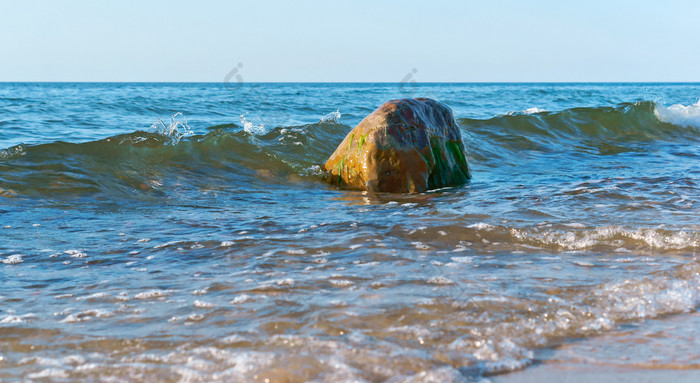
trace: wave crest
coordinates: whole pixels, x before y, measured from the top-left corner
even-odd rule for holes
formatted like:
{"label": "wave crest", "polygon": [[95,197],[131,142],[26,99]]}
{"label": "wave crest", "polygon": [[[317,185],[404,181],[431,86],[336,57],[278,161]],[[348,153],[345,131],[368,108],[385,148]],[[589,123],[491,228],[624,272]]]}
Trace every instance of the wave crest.
{"label": "wave crest", "polygon": [[[194,135],[183,120],[179,120],[175,115],[171,124],[158,123],[157,132],[138,131],[111,137],[101,140],[75,144],[62,142],[9,148],[0,152],[0,196],[62,195],[104,193],[123,196],[140,195],[167,196],[167,190],[185,185],[194,188],[208,188],[215,184],[231,187],[251,187],[251,182],[275,182],[287,183],[294,179],[317,179],[321,176],[318,165],[324,162],[342,136],[347,133],[348,127],[340,124],[313,124],[283,128],[276,128],[254,137],[246,129],[233,131],[221,128],[212,129],[206,135]],[[26,168],[32,169],[33,177],[26,177]]]}
{"label": "wave crest", "polygon": [[700,128],[700,98],[695,104],[689,105],[675,104],[667,107],[662,105],[656,105],[654,112],[655,115],[660,121],[680,126],[689,127]]}

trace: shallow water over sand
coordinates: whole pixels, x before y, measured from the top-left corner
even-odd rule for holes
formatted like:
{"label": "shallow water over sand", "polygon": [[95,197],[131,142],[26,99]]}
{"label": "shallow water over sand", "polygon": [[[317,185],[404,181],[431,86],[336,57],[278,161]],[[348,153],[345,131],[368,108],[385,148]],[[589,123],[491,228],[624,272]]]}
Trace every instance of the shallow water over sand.
{"label": "shallow water over sand", "polygon": [[[0,84],[0,380],[261,381],[455,381],[497,379],[501,374],[558,362],[637,370],[698,370],[697,317],[700,301],[700,196],[699,85],[589,84],[454,84],[401,86],[389,84]],[[474,177],[468,185],[414,195],[377,194],[339,190],[325,183],[317,168],[354,125],[386,99],[427,95],[451,105],[464,136]]]}

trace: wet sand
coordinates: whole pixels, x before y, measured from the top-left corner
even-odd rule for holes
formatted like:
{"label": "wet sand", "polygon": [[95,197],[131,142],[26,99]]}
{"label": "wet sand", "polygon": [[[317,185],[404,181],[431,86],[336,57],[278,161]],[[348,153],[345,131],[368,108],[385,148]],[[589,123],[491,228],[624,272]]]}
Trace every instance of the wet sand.
{"label": "wet sand", "polygon": [[518,382],[523,383],[534,382],[538,383],[549,382],[571,383],[584,382],[609,383],[632,382],[636,383],[649,382],[669,382],[688,383],[700,381],[700,370],[649,370],[583,365],[542,364],[520,372],[488,378],[492,383],[501,383]]}
{"label": "wet sand", "polygon": [[617,382],[700,382],[700,312],[687,314],[642,322],[625,326],[619,330],[605,335],[566,344],[552,349],[540,351],[537,356],[540,362],[521,371],[489,377],[492,382],[594,382],[598,383]]}

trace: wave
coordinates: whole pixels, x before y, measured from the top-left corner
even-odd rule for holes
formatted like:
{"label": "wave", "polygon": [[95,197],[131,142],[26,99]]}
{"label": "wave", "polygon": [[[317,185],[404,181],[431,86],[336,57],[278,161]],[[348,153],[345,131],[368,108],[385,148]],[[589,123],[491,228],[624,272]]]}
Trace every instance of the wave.
{"label": "wave", "polygon": [[618,254],[639,254],[644,252],[669,253],[695,252],[700,250],[700,226],[692,224],[680,227],[649,227],[612,225],[588,226],[576,222],[541,225],[506,224],[494,225],[482,222],[476,223],[456,219],[449,225],[439,225],[408,233],[405,237],[407,242],[434,248],[453,247],[453,252],[461,252],[470,249],[511,252],[535,251],[558,252],[585,251]]}
{"label": "wave", "polygon": [[546,302],[525,298],[506,300],[481,299],[477,296],[470,297],[465,295],[466,302],[458,302],[457,306],[461,308],[479,307],[495,316],[506,310],[511,316],[505,323],[498,321],[481,323],[479,319],[472,324],[473,330],[451,343],[447,348],[475,357],[485,372],[490,374],[511,371],[525,367],[534,362],[534,352],[537,348],[556,345],[564,338],[578,338],[600,334],[632,321],[657,318],[668,315],[695,311],[700,303],[700,291],[699,264],[690,263],[668,271],[649,276],[610,281],[599,285],[570,287],[556,291],[552,289]]}
{"label": "wave", "polygon": [[[283,182],[292,175],[317,179],[321,173],[318,166],[324,162],[352,127],[338,123],[340,111],[325,114],[319,123],[270,129],[241,117],[242,126],[227,124],[209,127],[206,134],[196,136],[182,114],[174,114],[169,123],[159,120],[152,127],[152,132],[137,131],[87,143],[56,142],[38,145],[20,145],[0,150],[0,188],[5,196],[44,194],[119,191],[125,193],[160,190],[164,184],[185,178],[194,185],[211,185],[215,179],[226,185],[243,184],[252,181]],[[496,167],[524,153],[549,156],[612,155],[629,151],[644,151],[658,142],[697,142],[700,125],[700,104],[663,106],[650,102],[622,103],[614,107],[576,108],[553,112],[533,108],[484,120],[462,118],[458,120],[471,161],[478,166]]]}
{"label": "wave", "polygon": [[657,118],[661,121],[678,126],[700,128],[700,98],[695,104],[686,106],[681,104],[675,104],[667,107],[662,105],[656,106],[654,113]]}
{"label": "wave", "polygon": [[473,160],[480,162],[498,161],[515,153],[525,152],[564,155],[577,155],[581,153],[597,155],[607,155],[630,151],[646,150],[647,145],[665,142],[697,141],[700,128],[700,104],[688,106],[677,105],[666,107],[649,101],[632,103],[623,103],[613,107],[575,108],[554,112],[531,108],[520,112],[503,115],[484,120],[464,118],[457,120],[463,129],[465,144]]}
{"label": "wave", "polygon": [[504,115],[484,120],[462,118],[457,121],[469,132],[483,133],[486,129],[502,134],[508,133],[513,135],[518,134],[525,137],[540,138],[549,141],[555,140],[564,141],[572,139],[603,139],[623,142],[642,141],[673,138],[684,135],[696,135],[700,130],[700,103],[691,106],[675,105],[666,107],[650,102],[639,102],[635,103],[623,103],[614,107],[574,108],[556,112],[549,112],[535,108],[531,108],[521,112]]}
{"label": "wave", "polygon": [[156,192],[178,185],[196,188],[250,186],[250,181],[261,180],[265,182],[288,182],[290,177],[319,178],[314,166],[324,162],[337,143],[350,128],[340,124],[320,123],[254,132],[239,129],[233,124],[212,129],[205,135],[193,135],[185,123],[176,121],[168,125],[161,122],[156,132],[138,131],[91,142],[81,143],[56,142],[38,145],[21,145],[0,151],[0,188],[6,196],[57,196],[100,192],[127,195]]}
{"label": "wave", "polygon": [[[644,277],[619,278],[600,283],[558,287],[543,285],[532,295],[516,295],[501,286],[496,293],[478,294],[471,286],[480,282],[441,286],[444,295],[435,299],[416,299],[409,309],[400,304],[383,305],[380,310],[355,310],[340,336],[321,336],[290,330],[285,333],[233,329],[227,336],[210,340],[204,339],[194,348],[190,340],[155,341],[140,347],[132,347],[119,339],[104,337],[97,346],[92,338],[76,336],[70,340],[82,349],[93,351],[66,357],[60,346],[47,347],[43,356],[28,356],[21,360],[24,366],[39,366],[35,376],[58,378],[86,377],[80,366],[89,365],[98,372],[111,367],[123,380],[138,380],[152,365],[160,369],[178,366],[177,373],[192,380],[217,381],[224,377],[231,381],[253,381],[262,372],[306,363],[303,370],[285,369],[285,375],[318,381],[366,381],[369,376],[382,381],[460,382],[481,381],[486,376],[518,370],[538,362],[536,358],[537,350],[565,345],[572,340],[604,334],[616,329],[612,337],[631,332],[625,325],[643,320],[696,311],[700,300],[700,264],[693,262]],[[256,299],[268,296],[242,293],[231,301],[236,307],[224,306],[211,310],[212,303],[195,300],[192,306],[205,309],[187,316],[174,316],[169,320],[190,323],[211,321],[229,313],[251,311]],[[78,323],[98,319],[119,318],[119,313],[101,308],[89,308],[71,313],[65,312],[61,323]],[[17,325],[42,319],[33,313],[19,314],[12,313],[0,319],[0,323],[16,325],[7,330],[18,332]],[[132,296],[119,295],[118,302],[146,300],[161,297],[178,291],[147,290]],[[296,316],[314,318],[330,310],[320,305],[298,308]],[[115,296],[92,294],[81,299],[115,299]],[[430,270],[438,273],[448,273],[446,264]],[[280,285],[291,289],[296,285],[285,283]],[[270,324],[264,317],[261,323]]]}

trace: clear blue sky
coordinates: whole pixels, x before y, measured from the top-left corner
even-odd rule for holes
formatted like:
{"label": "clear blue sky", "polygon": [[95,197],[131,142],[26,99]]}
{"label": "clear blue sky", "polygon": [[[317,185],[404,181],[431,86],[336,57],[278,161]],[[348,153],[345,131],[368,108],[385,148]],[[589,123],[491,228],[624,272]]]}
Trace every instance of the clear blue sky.
{"label": "clear blue sky", "polygon": [[399,82],[415,68],[414,80],[421,81],[699,81],[700,55],[697,40],[700,35],[700,1],[507,1],[442,1],[438,0],[366,1],[265,1],[66,1],[0,0],[0,81],[221,81],[239,63],[244,64],[237,73],[245,81],[376,81]]}

